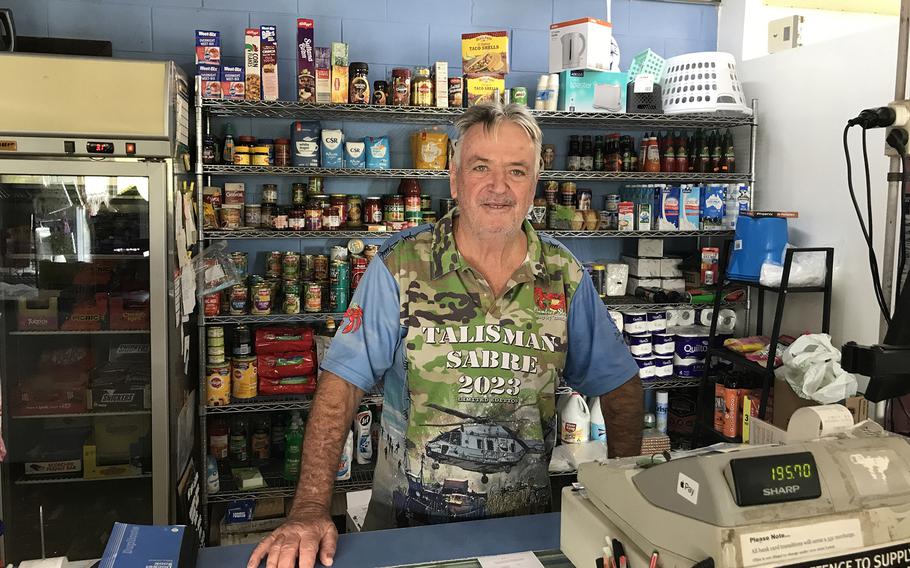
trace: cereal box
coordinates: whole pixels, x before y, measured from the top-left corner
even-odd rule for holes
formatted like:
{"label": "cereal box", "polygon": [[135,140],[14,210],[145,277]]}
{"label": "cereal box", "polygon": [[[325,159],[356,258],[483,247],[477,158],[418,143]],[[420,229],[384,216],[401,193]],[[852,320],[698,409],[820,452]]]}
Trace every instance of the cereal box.
{"label": "cereal box", "polygon": [[341,42],[333,42],[331,45],[331,65],[336,66],[342,66],[346,67],[349,66],[349,49],[348,44]]}
{"label": "cereal box", "polygon": [[277,38],[276,26],[260,26],[261,40],[262,90],[262,99],[267,101],[278,100],[279,96],[278,69]]}
{"label": "cereal box", "polygon": [[314,48],[314,23],[312,19],[298,18],[297,23],[297,101],[302,102],[318,102],[317,97],[316,79],[317,75]]}
{"label": "cereal box", "polygon": [[466,106],[472,106],[476,104],[491,103],[497,100],[501,100],[502,95],[505,90],[505,80],[503,75],[468,75],[465,79],[465,84],[464,88],[465,92]]}
{"label": "cereal box", "polygon": [[261,76],[260,29],[248,28],[245,31],[244,54],[246,88],[245,89],[245,99],[257,101],[261,99]]}
{"label": "cereal box", "polygon": [[200,87],[202,91],[202,97],[210,99],[222,99],[222,89],[220,73],[220,65],[197,64],[197,76],[200,80]]}
{"label": "cereal box", "polygon": [[330,48],[324,47],[315,47],[315,54],[316,86],[316,98],[315,102],[323,104],[332,102],[331,95],[332,84],[331,77],[331,52]]}
{"label": "cereal box", "polygon": [[224,99],[234,99],[241,100],[245,98],[245,90],[244,71],[243,67],[237,66],[222,66],[221,71],[222,94]]}
{"label": "cereal box", "polygon": [[195,30],[195,64],[221,64],[220,32],[216,31]]}
{"label": "cereal box", "polygon": [[508,46],[509,40],[507,31],[495,31],[490,32],[462,34],[462,45],[463,73],[468,74],[482,73],[501,74],[508,73]]}

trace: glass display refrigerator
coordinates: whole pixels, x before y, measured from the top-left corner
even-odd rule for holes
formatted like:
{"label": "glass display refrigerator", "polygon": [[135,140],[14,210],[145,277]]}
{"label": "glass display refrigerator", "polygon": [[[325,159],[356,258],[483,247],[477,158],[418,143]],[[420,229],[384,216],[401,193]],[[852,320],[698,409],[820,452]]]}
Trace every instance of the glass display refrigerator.
{"label": "glass display refrigerator", "polygon": [[12,55],[0,57],[0,75],[18,79],[5,84],[0,100],[0,224],[0,439],[0,501],[4,535],[0,539],[0,558],[6,563],[48,556],[66,556],[71,560],[99,558],[114,521],[149,524],[184,521],[178,518],[177,485],[193,454],[195,393],[189,329],[194,291],[186,297],[182,285],[192,286],[192,206],[183,197],[190,190],[186,159],[189,93],[185,76],[170,62],[142,62],[105,59]]}

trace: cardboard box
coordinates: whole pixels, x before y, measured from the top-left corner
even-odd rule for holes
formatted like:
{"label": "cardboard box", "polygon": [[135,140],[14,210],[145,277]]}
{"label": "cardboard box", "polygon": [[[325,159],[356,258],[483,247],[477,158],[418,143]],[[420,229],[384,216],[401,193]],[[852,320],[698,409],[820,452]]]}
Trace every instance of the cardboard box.
{"label": "cardboard box", "polygon": [[631,275],[628,278],[627,295],[634,295],[635,289],[639,287],[662,287],[663,281],[658,277],[642,277]]}
{"label": "cardboard box", "polygon": [[196,74],[200,81],[200,88],[202,92],[202,97],[208,99],[222,99],[221,69],[220,65],[202,64],[196,65]]}
{"label": "cardboard box", "polygon": [[123,296],[111,296],[109,300],[109,329],[114,330],[141,330],[150,329],[150,308],[148,295],[136,293]]}
{"label": "cardboard box", "polygon": [[462,34],[461,46],[462,50],[462,66],[464,74],[490,74],[499,75],[508,73],[509,36],[507,31],[486,32]]}
{"label": "cardboard box", "polygon": [[466,106],[470,107],[476,104],[489,103],[500,100],[505,89],[505,80],[503,75],[470,75],[465,77],[465,88]]}
{"label": "cardboard box", "polygon": [[297,77],[297,101],[310,103],[317,102],[317,88],[316,83],[317,77],[314,40],[314,20],[305,18],[297,18],[297,44],[296,62]]}
{"label": "cardboard box", "polygon": [[700,281],[697,286],[715,284],[718,275],[719,263],[719,247],[703,247],[701,250],[700,273]]}
{"label": "cardboard box", "polygon": [[51,474],[55,475],[66,474],[74,474],[82,471],[82,459],[78,459],[46,461],[26,461],[24,465],[24,472],[26,476]]}
{"label": "cardboard box", "polygon": [[638,203],[636,213],[636,229],[642,231],[650,231],[652,228],[652,203]]}
{"label": "cardboard box", "polygon": [[99,331],[103,329],[108,313],[108,297],[106,293],[100,292],[95,294],[94,301],[85,301],[74,306],[71,312],[64,315],[64,320],[61,325],[61,330],[70,331]]}
{"label": "cardboard box", "polygon": [[331,72],[331,102],[338,104],[347,104],[349,101],[348,94],[349,68],[346,66],[333,65]]}
{"label": "cardboard box", "polygon": [[605,291],[605,295],[609,297],[616,297],[625,295],[628,284],[629,272],[629,267],[627,264],[615,263],[607,263],[605,269],[606,274]]}
{"label": "cardboard box", "polygon": [[701,187],[701,196],[700,213],[702,228],[706,230],[721,230],[724,226],[726,195],[726,186],[719,184],[714,184]]}
{"label": "cardboard box", "polygon": [[787,382],[783,380],[775,379],[774,384],[774,401],[773,424],[779,428],[786,430],[788,424],[791,417],[796,410],[803,407],[820,404],[814,401],[801,398],[795,393]]}
{"label": "cardboard box", "polygon": [[621,201],[618,205],[618,231],[634,231],[635,225],[635,219],[634,202],[628,201]]}
{"label": "cardboard box", "polygon": [[637,252],[635,256],[642,257],[662,258],[664,254],[663,243],[663,239],[637,239]]}
{"label": "cardboard box", "polygon": [[241,100],[245,99],[245,86],[244,71],[243,67],[237,66],[222,66],[221,71],[222,95],[224,99]]}
{"label": "cardboard box", "polygon": [[321,104],[327,104],[332,102],[331,95],[331,48],[315,47],[316,93],[316,98],[315,102]]}
{"label": "cardboard box", "polygon": [[[138,448],[149,434],[151,423],[149,416],[108,416],[96,418],[93,422],[93,438],[95,450],[95,464],[99,466],[110,465],[133,464],[140,453]],[[90,460],[83,456],[85,470],[89,470]]]}
{"label": "cardboard box", "polygon": [[682,259],[678,258],[662,258],[660,261],[660,276],[663,278],[671,278],[676,279],[683,278],[683,274],[681,268]]}
{"label": "cardboard box", "polygon": [[679,230],[680,200],[680,188],[665,186],[655,193],[657,201],[655,216],[658,222],[657,230],[664,231],[674,231]]}
{"label": "cardboard box", "polygon": [[439,108],[448,108],[448,63],[444,61],[438,61],[434,63],[433,73],[435,89],[435,106]]}
{"label": "cardboard box", "polygon": [[701,206],[699,186],[687,185],[680,189],[679,228],[682,231],[695,231],[700,230],[700,210]]}
{"label": "cardboard box", "polygon": [[619,53],[614,53],[612,45],[612,27],[610,23],[593,18],[583,18],[569,21],[550,24],[549,57],[549,73],[555,73],[567,70],[586,69],[609,71],[619,71]]}
{"label": "cardboard box", "polygon": [[261,33],[262,99],[268,101],[278,100],[279,96],[278,67],[277,38],[276,26],[260,26]]}
{"label": "cardboard box", "polygon": [[331,47],[331,66],[335,66],[348,67],[350,63],[349,58],[349,47],[347,43],[339,42],[332,42]]}
{"label": "cardboard box", "polygon": [[220,32],[216,31],[195,30],[195,64],[199,64],[220,65],[221,59]]}
{"label": "cardboard box", "polygon": [[86,479],[99,479],[113,477],[136,476],[140,475],[142,471],[140,467],[134,466],[127,463],[112,465],[98,465],[98,453],[96,445],[90,443],[83,446],[83,477]]}
{"label": "cardboard box", "polygon": [[59,326],[58,292],[40,291],[38,296],[34,298],[18,298],[17,315],[19,331],[36,331],[57,330]]}
{"label": "cardboard box", "polygon": [[642,258],[633,256],[623,255],[620,260],[629,266],[629,274],[635,277],[643,278],[644,277],[661,277],[661,259],[647,258]]}
{"label": "cardboard box", "polygon": [[261,70],[261,51],[260,30],[255,28],[248,28],[245,30],[244,51],[244,66],[246,86],[245,91],[245,99],[256,101],[261,100],[262,85]]}
{"label": "cardboard box", "polygon": [[291,145],[292,165],[296,167],[320,167],[320,160],[321,128],[319,122],[297,121],[291,124]]}
{"label": "cardboard box", "polygon": [[92,387],[88,393],[90,409],[98,411],[111,411],[142,410],[150,408],[150,385],[122,385],[115,387]]}
{"label": "cardboard box", "polygon": [[583,70],[565,71],[560,73],[558,108],[565,111],[582,112],[599,112],[622,113],[626,112],[626,93],[627,73],[615,71],[596,71]]}

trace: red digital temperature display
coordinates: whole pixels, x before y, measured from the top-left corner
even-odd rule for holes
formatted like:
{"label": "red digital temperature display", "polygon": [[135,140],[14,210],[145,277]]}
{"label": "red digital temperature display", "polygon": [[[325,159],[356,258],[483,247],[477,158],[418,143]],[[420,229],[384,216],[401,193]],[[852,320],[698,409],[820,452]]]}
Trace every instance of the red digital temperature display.
{"label": "red digital temperature display", "polygon": [[105,154],[114,154],[114,144],[110,142],[87,142],[86,145],[88,153]]}

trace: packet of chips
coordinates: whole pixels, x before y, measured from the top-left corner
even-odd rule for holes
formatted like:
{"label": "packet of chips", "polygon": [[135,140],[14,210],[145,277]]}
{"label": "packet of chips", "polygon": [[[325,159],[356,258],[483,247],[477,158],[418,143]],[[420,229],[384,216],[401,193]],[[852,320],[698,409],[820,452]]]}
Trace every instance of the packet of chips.
{"label": "packet of chips", "polygon": [[415,169],[430,170],[445,170],[447,165],[448,135],[437,128],[420,130],[411,135],[411,150]]}

